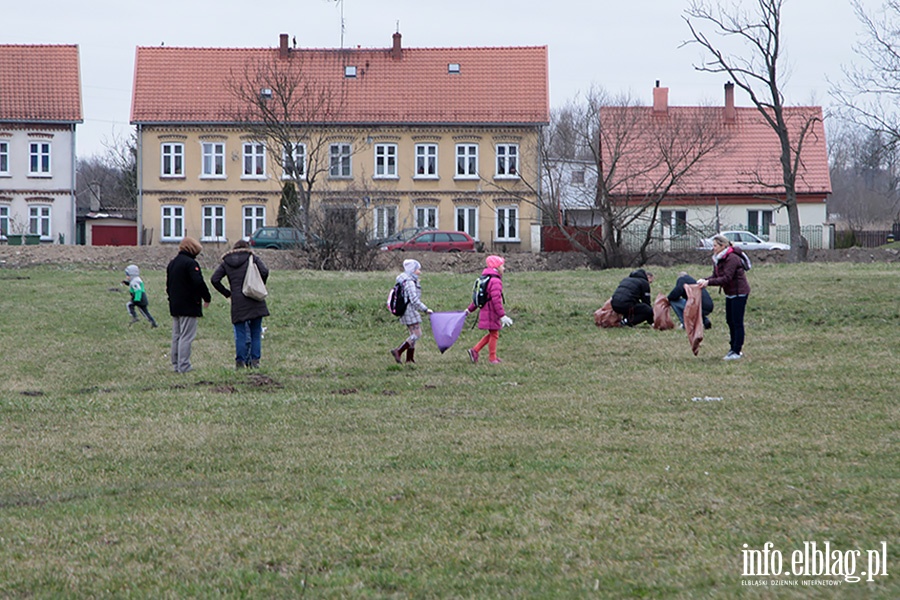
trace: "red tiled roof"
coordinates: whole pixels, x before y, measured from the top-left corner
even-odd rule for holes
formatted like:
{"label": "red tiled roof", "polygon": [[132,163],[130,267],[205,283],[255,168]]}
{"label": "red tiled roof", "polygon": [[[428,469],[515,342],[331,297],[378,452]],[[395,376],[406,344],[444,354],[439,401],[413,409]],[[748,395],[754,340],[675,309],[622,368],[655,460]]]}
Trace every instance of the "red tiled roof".
{"label": "red tiled roof", "polygon": [[81,123],[83,119],[82,110],[79,51],[77,45],[0,45],[0,121]]}
{"label": "red tiled roof", "polygon": [[[403,48],[401,60],[393,60],[391,49],[291,49],[289,59],[279,59],[279,49],[137,47],[136,54],[131,119],[133,123],[233,123],[237,102],[229,84],[239,79],[248,65],[264,61],[300,63],[306,74],[321,85],[342,86],[346,93],[345,107],[340,116],[328,122],[356,124],[533,124],[549,122],[548,52],[546,46],[534,47],[460,48]],[[344,66],[357,66],[357,78],[345,78]],[[459,73],[447,73],[450,63],[459,65]]]}
{"label": "red tiled roof", "polygon": [[[782,188],[762,185],[759,180],[778,187],[783,181],[780,159],[780,142],[776,134],[756,108],[736,106],[734,122],[725,122],[723,107],[668,107],[665,116],[654,112],[653,107],[610,107],[601,109],[601,118],[621,118],[621,111],[631,111],[627,122],[634,125],[641,135],[654,136],[652,132],[680,120],[710,119],[725,137],[724,143],[697,163],[668,195],[671,199],[675,196],[783,195]],[[785,118],[791,131],[791,142],[796,145],[800,130],[811,117],[818,118],[804,139],[796,186],[798,194],[824,195],[831,193],[831,185],[821,107],[785,107]],[[619,161],[619,168],[634,173],[655,159],[650,155],[656,149],[652,141],[643,145],[631,143],[631,147],[640,146],[644,149]],[[661,176],[663,171],[658,170],[629,185],[628,195],[634,196],[650,192],[650,181]],[[609,145],[604,145],[604,153],[610,152]],[[607,163],[612,156],[606,155],[603,162]]]}

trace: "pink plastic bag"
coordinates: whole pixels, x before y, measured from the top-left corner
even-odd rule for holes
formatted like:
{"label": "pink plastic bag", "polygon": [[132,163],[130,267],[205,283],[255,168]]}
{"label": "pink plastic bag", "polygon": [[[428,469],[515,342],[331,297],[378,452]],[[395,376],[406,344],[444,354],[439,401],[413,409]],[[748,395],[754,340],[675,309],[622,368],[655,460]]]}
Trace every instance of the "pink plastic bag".
{"label": "pink plastic bag", "polygon": [[653,328],[661,331],[666,330],[673,329],[674,325],[670,311],[670,304],[666,295],[659,293],[655,301],[653,307]]}
{"label": "pink plastic bag", "polygon": [[621,316],[612,309],[610,297],[603,306],[594,313],[594,318],[596,326],[603,328],[621,327]]}
{"label": "pink plastic bag", "polygon": [[701,309],[702,307],[702,289],[696,284],[685,284],[684,288],[687,296],[687,300],[683,315],[685,329],[694,355],[698,355],[700,346],[704,336],[704,328]]}

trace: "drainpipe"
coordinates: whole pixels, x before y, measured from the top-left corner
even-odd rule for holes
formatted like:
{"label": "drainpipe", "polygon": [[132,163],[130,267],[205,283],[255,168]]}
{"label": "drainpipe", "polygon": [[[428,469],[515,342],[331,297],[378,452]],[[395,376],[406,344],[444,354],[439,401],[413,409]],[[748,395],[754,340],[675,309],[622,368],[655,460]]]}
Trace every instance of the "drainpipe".
{"label": "drainpipe", "polygon": [[137,192],[137,245],[140,246],[144,245],[143,234],[143,220],[142,215],[143,193],[143,170],[142,147],[143,136],[142,135],[142,128],[141,124],[137,124],[136,129],[136,176],[137,180],[136,184]]}
{"label": "drainpipe", "polygon": [[76,218],[76,193],[77,187],[76,183],[77,171],[76,142],[76,123],[71,123],[71,171],[72,175],[71,179],[70,200],[70,217],[68,226],[69,230],[66,243],[71,244],[75,244]]}

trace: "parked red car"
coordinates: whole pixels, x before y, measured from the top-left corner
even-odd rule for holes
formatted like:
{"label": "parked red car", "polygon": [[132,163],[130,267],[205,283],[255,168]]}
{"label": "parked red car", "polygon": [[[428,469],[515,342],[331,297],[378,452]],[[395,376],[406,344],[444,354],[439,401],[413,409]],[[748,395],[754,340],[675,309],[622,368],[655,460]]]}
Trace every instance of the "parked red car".
{"label": "parked red car", "polygon": [[381,250],[418,251],[451,252],[475,252],[475,240],[465,232],[455,231],[424,231],[404,242],[397,242],[382,246]]}

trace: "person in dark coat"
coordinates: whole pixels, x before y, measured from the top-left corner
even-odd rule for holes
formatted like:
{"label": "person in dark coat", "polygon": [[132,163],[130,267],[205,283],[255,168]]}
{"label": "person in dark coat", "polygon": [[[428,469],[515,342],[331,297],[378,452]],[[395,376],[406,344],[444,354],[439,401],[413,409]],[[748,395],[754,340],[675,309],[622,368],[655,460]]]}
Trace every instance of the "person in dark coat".
{"label": "person in dark coat", "polygon": [[[686,272],[682,271],[679,276],[672,290],[667,297],[671,307],[674,310],[683,327],[684,324],[684,311],[687,301],[687,294],[684,287],[687,284],[695,284],[698,282]],[[702,295],[701,311],[705,330],[711,328],[712,324],[708,317],[714,309],[714,303],[712,298],[707,290],[703,289]]]}
{"label": "person in dark coat", "polygon": [[612,296],[611,301],[613,310],[623,316],[622,325],[633,326],[644,322],[653,323],[653,309],[650,286],[653,280],[653,274],[641,269],[636,269],[630,273],[628,277],[622,280]]}
{"label": "person in dark coat", "polygon": [[202,315],[202,309],[209,306],[211,296],[196,258],[202,251],[201,243],[190,237],[184,237],[179,246],[179,254],[167,265],[166,293],[168,297],[170,313],[173,318],[172,339],[170,356],[174,371],[180,373],[186,373],[192,369],[190,360],[192,343],[196,336],[198,320]]}
{"label": "person in dark coat", "polygon": [[[215,289],[225,297],[231,299],[231,318],[233,325],[236,351],[235,365],[238,369],[246,367],[258,368],[261,356],[262,318],[270,315],[265,300],[257,300],[244,296],[242,289],[251,254],[263,280],[267,282],[269,270],[259,257],[252,254],[248,242],[240,240],[234,244],[233,249],[222,256],[222,261],[212,275],[211,282]],[[230,288],[225,287],[222,283],[223,277],[227,277]]]}
{"label": "person in dark coat", "polygon": [[713,237],[713,260],[714,266],[712,276],[707,279],[700,279],[698,283],[701,289],[711,285],[721,287],[726,296],[725,306],[726,312],[726,321],[729,327],[730,337],[730,349],[723,360],[735,360],[743,358],[742,349],[745,337],[744,318],[750,287],[746,276],[742,250],[731,243],[725,236],[717,235]]}

